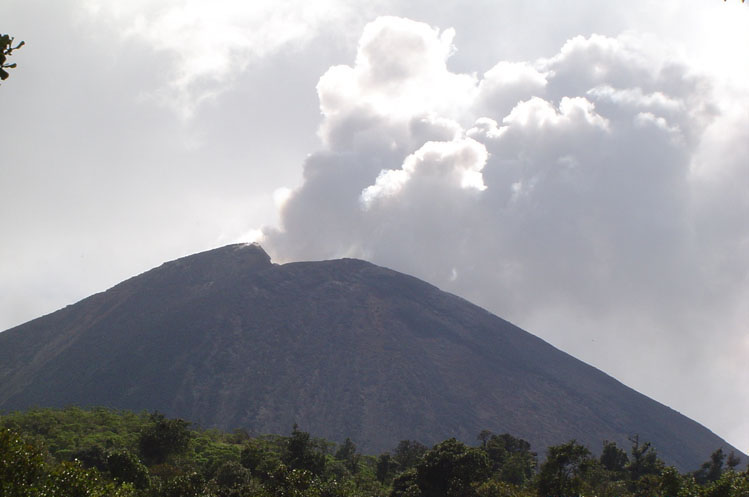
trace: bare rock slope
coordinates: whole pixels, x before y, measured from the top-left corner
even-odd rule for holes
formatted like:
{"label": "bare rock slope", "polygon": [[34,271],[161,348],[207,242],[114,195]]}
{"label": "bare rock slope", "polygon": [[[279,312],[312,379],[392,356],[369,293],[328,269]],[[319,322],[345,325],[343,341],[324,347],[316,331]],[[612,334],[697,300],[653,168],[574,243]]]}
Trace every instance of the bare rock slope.
{"label": "bare rock slope", "polygon": [[172,261],[54,313],[0,333],[0,410],[24,409],[33,406],[97,405],[138,410],[156,410],[221,429],[245,428],[255,433],[287,433],[294,423],[313,434],[339,441],[349,436],[366,452],[390,450],[402,439],[416,439],[428,444],[453,436],[471,443],[482,429],[526,438],[540,454],[547,445],[578,439],[596,452],[604,439],[628,447],[628,435],[651,441],[665,460],[685,470],[694,469],[716,449],[736,450],[708,429],[482,309],[415,278],[359,260],[349,259],[276,265],[258,245],[233,245]]}

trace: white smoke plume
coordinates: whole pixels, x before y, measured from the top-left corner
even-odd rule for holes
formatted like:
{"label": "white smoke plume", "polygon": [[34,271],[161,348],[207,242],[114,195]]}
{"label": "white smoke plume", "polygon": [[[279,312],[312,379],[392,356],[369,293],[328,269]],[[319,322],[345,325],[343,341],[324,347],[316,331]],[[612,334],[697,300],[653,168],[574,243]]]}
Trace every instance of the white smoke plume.
{"label": "white smoke plume", "polygon": [[[482,74],[462,74],[449,69],[455,32],[396,17],[382,17],[365,26],[353,64],[330,67],[317,86],[322,118],[319,131],[322,147],[306,159],[303,184],[284,199],[280,228],[265,228],[265,244],[276,260],[358,257],[418,276],[490,309],[642,391],[731,436],[748,430],[745,422],[718,408],[722,399],[733,397],[749,382],[749,342],[746,331],[749,291],[749,120],[745,93],[719,94],[717,82],[654,41],[632,32],[614,38],[595,35],[571,39],[552,57],[528,61],[501,61]],[[702,407],[693,405],[695,395],[703,398]]]}

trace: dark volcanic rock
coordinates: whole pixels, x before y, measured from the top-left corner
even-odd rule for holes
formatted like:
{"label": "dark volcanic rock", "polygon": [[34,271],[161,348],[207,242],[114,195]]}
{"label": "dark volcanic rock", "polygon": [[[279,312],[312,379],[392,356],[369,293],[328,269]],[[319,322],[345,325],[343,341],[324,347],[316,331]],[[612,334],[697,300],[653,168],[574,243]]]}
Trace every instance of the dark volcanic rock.
{"label": "dark volcanic rock", "polygon": [[287,433],[295,422],[315,435],[339,441],[348,436],[367,452],[389,450],[401,439],[417,439],[428,444],[453,436],[472,443],[483,428],[528,439],[536,450],[574,438],[597,451],[603,440],[613,440],[628,449],[627,437],[636,434],[655,445],[661,457],[683,469],[694,469],[717,448],[736,450],[704,427],[480,308],[417,279],[355,259],[275,265],[258,245],[233,245],[173,261],[66,308],[0,334],[0,409],[8,411],[32,406],[99,405],[137,410],[157,410],[203,424],[228,429],[243,427],[255,433]]}

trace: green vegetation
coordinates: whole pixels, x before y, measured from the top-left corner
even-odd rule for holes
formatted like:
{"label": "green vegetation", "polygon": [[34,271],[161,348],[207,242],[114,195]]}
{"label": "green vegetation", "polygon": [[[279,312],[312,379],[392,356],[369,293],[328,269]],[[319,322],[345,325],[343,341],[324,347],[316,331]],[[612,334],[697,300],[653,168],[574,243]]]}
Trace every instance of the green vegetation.
{"label": "green vegetation", "polygon": [[15,46],[13,46],[14,38],[6,34],[2,34],[0,37],[0,80],[4,80],[9,77],[9,73],[4,69],[11,68],[16,68],[16,63],[6,63],[8,57],[12,55],[14,50],[21,48],[26,43],[22,41]]}
{"label": "green vegetation", "polygon": [[159,413],[136,413],[103,409],[37,409],[0,417],[0,497],[62,496],[115,497],[541,497],[591,496],[610,497],[749,497],[749,470],[740,471],[738,456],[718,450],[695,472],[682,474],[662,462],[651,444],[632,436],[629,452],[606,440],[596,458],[589,448],[573,441],[550,447],[540,465],[528,442],[508,434],[479,433],[479,446],[473,447],[451,438],[429,448],[415,441],[404,440],[390,453],[373,456],[360,454],[350,438],[339,445],[314,437],[294,426],[289,436],[267,435],[253,437],[241,429],[231,433],[195,428],[182,419],[170,419]]}

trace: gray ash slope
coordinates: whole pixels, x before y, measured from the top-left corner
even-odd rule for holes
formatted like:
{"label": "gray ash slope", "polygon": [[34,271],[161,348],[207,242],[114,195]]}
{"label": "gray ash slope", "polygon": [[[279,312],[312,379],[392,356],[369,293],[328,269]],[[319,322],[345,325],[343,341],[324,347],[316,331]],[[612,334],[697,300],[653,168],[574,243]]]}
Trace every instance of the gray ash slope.
{"label": "gray ash slope", "polygon": [[612,440],[626,448],[633,433],[653,443],[662,458],[684,470],[694,469],[717,448],[736,449],[696,422],[626,386],[517,327],[464,300],[417,279],[363,261],[349,259],[276,265],[257,245],[232,245],[172,261],[59,311],[0,333],[0,410],[6,411],[36,406],[97,405],[136,410],[154,410],[223,429],[245,428],[255,433],[288,433],[294,423],[316,435],[339,441],[350,436],[366,453],[392,449],[400,439],[416,439],[429,444],[454,436],[472,444],[482,429],[526,438],[540,454],[549,445],[577,439],[597,452],[603,440]]}

